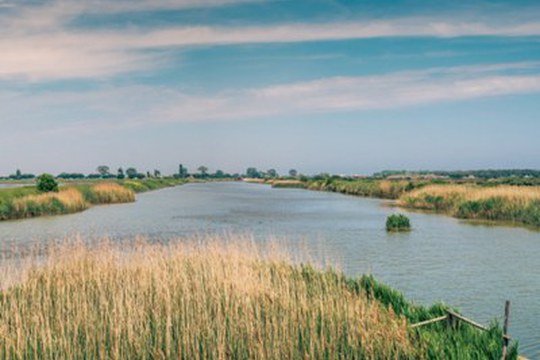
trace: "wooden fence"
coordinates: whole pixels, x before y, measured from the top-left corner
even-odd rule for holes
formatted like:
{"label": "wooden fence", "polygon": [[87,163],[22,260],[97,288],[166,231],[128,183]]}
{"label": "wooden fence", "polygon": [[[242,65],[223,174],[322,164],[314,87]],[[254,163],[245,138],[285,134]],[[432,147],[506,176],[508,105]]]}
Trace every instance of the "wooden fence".
{"label": "wooden fence", "polygon": [[[443,316],[420,322],[412,325],[411,328],[416,328],[424,326],[430,324],[442,321],[447,321],[454,328],[458,321],[461,321],[481,330],[488,331],[488,328],[474,321],[454,312],[450,310],[446,310],[447,314]],[[506,360],[508,347],[511,338],[508,334],[509,315],[510,307],[510,301],[507,300],[505,304],[505,308],[503,330],[502,344],[503,348],[502,355],[502,360]]]}

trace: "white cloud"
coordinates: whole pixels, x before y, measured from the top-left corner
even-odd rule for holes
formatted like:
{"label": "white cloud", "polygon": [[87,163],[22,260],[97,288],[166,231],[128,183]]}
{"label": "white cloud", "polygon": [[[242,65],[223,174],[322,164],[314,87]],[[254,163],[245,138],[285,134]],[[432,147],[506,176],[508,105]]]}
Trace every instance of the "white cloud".
{"label": "white cloud", "polygon": [[540,75],[521,73],[513,75],[503,75],[508,69],[531,69],[535,63],[498,64],[485,68],[472,66],[432,69],[392,73],[383,75],[354,77],[335,77],[239,91],[229,91],[210,96],[198,96],[164,87],[135,86],[77,93],[52,92],[38,95],[0,93],[0,108],[4,109],[0,124],[7,135],[18,131],[26,137],[30,131],[48,136],[61,132],[91,133],[137,127],[158,126],[164,124],[209,121],[254,120],[264,118],[277,118],[307,115],[317,113],[333,113],[391,109],[496,96],[540,92]]}
{"label": "white cloud", "polygon": [[81,14],[90,12],[107,13],[115,11],[141,11],[157,9],[217,6],[246,2],[250,0],[170,0],[70,1],[62,0],[39,6],[26,6],[0,19],[3,30],[0,37],[0,79],[14,79],[34,81],[43,81],[60,79],[105,77],[127,72],[148,70],[167,61],[160,56],[146,50],[239,44],[264,43],[286,43],[311,41],[413,36],[446,37],[471,36],[540,36],[540,21],[521,22],[517,16],[515,22],[508,22],[502,17],[485,18],[474,22],[457,18],[425,17],[398,18],[389,20],[322,23],[297,23],[262,26],[176,26],[165,28],[155,28],[105,29],[97,28],[81,30],[72,28],[69,22]]}

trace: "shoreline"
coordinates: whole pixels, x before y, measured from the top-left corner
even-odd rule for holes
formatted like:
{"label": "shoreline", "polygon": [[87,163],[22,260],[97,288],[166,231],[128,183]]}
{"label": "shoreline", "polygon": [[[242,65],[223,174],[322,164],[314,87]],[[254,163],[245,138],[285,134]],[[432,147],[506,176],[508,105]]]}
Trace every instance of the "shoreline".
{"label": "shoreline", "polygon": [[[491,187],[483,187],[476,185],[452,184],[414,184],[402,181],[371,180],[343,180],[329,181],[311,180],[307,181],[291,180],[281,180],[264,182],[275,188],[289,188],[340,193],[346,195],[393,201],[391,205],[401,209],[443,215],[468,222],[490,224],[496,226],[519,227],[534,231],[540,231],[540,195],[540,187],[499,185]],[[533,195],[537,196],[525,204],[516,196],[512,197],[505,194],[504,190],[517,193],[526,200]],[[444,190],[456,191],[457,196],[450,192],[445,198],[437,193]],[[483,196],[482,192],[494,192],[492,196]],[[480,193],[480,196],[473,194],[468,196],[467,191]],[[511,208],[514,204],[513,202],[517,203],[517,209]]]}
{"label": "shoreline", "polygon": [[0,188],[0,221],[13,221],[29,219],[44,216],[54,216],[78,213],[95,206],[128,203],[136,201],[136,194],[182,185],[189,182],[183,179],[144,179],[142,180],[125,180],[109,181],[105,180],[62,183],[58,192],[38,193],[34,186],[17,185]]}

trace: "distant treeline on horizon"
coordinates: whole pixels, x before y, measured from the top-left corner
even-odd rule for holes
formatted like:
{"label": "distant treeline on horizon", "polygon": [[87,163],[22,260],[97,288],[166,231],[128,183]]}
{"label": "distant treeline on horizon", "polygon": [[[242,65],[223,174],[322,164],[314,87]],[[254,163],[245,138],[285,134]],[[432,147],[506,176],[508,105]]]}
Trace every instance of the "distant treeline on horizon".
{"label": "distant treeline on horizon", "polygon": [[[336,175],[325,173],[310,176],[306,176],[291,168],[285,176],[281,175],[274,169],[263,171],[251,166],[243,173],[230,174],[220,170],[210,173],[206,166],[197,167],[197,172],[189,172],[187,168],[180,164],[177,173],[164,176],[178,178],[215,178],[219,179],[236,178],[274,178],[283,177],[309,179],[319,179],[332,177],[349,178],[362,177],[380,179],[391,179],[425,177],[439,177],[458,180],[470,178],[483,179],[518,178],[540,178],[540,170],[528,169],[490,169],[468,170],[454,170],[450,171],[440,170],[421,170],[417,171],[399,170],[386,170],[374,173],[370,176],[346,175]],[[155,178],[163,177],[160,171],[156,169],[152,171],[140,172],[135,167],[130,167],[125,170],[121,167],[114,172],[107,165],[97,166],[96,172],[87,174],[62,172],[54,177],[58,179],[74,180],[81,179],[132,179]],[[30,173],[24,173],[17,169],[15,173],[7,176],[0,176],[0,180],[33,180],[37,175]]]}
{"label": "distant treeline on horizon", "polygon": [[451,179],[461,179],[471,177],[482,179],[507,178],[508,177],[532,177],[536,178],[540,177],[540,170],[528,169],[481,169],[479,170],[457,170],[451,171],[439,170],[435,171],[427,170],[414,171],[400,170],[387,170],[379,172],[373,174],[373,177],[380,178],[387,178],[393,176],[422,176],[431,175],[447,177]]}

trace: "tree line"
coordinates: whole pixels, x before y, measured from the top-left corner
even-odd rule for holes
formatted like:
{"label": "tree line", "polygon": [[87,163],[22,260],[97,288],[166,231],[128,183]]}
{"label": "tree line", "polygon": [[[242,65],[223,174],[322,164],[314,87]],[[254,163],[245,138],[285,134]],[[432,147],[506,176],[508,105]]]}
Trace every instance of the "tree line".
{"label": "tree line", "polygon": [[[195,172],[191,172],[183,164],[179,164],[177,172],[167,176],[163,176],[160,170],[146,171],[142,172],[133,167],[129,167],[125,169],[122,166],[115,170],[111,169],[108,165],[101,165],[95,168],[95,172],[89,174],[62,172],[54,177],[58,179],[68,180],[89,179],[133,179],[156,178],[166,177],[181,178],[212,179],[229,179],[252,178],[276,178],[280,177],[279,173],[274,169],[260,170],[254,167],[248,167],[244,173],[228,173],[218,169],[213,172],[206,166],[202,165],[197,168]],[[36,175],[29,173],[23,173],[19,168],[14,173],[7,176],[0,176],[1,180],[31,180],[36,178]],[[292,169],[288,171],[288,176],[294,178],[298,176],[298,170]]]}

